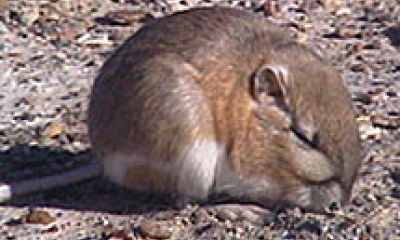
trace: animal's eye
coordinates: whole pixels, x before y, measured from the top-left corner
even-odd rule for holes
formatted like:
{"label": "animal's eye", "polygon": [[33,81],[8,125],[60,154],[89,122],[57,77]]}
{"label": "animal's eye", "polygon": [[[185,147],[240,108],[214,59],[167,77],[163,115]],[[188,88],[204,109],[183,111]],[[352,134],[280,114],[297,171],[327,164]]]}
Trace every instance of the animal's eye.
{"label": "animal's eye", "polygon": [[291,129],[294,134],[302,141],[308,145],[313,148],[318,148],[320,144],[320,138],[318,132],[312,132],[307,133],[298,129],[298,128],[292,126]]}
{"label": "animal's eye", "polygon": [[318,148],[318,147],[320,143],[320,138],[318,132],[315,132],[312,136],[310,140],[312,141],[309,142],[310,146],[312,146],[314,148]]}

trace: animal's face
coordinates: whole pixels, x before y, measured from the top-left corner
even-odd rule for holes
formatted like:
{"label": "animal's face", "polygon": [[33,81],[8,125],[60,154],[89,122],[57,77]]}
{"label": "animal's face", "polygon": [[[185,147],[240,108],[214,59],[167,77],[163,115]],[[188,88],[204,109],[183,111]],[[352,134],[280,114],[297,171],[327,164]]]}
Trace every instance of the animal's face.
{"label": "animal's face", "polygon": [[276,179],[280,178],[284,199],[289,203],[320,211],[332,202],[343,203],[347,201],[362,158],[358,129],[350,97],[339,76],[332,68],[324,64],[315,56],[305,51],[308,55],[303,59],[295,61],[282,58],[282,62],[275,64],[270,63],[260,67],[255,74],[251,85],[252,93],[256,107],[260,125],[269,133],[277,132],[275,137],[268,136],[266,148],[278,152],[275,156],[268,153],[268,157],[279,161],[279,174],[270,172]]}
{"label": "animal's face", "polygon": [[324,64],[311,62],[306,65],[310,67],[305,71],[305,66],[300,63],[292,66],[292,88],[290,96],[292,111],[292,130],[312,148],[317,150],[326,156],[341,174],[334,179],[339,182],[348,195],[360,164],[363,157],[356,118],[350,96],[339,75],[334,69]]}

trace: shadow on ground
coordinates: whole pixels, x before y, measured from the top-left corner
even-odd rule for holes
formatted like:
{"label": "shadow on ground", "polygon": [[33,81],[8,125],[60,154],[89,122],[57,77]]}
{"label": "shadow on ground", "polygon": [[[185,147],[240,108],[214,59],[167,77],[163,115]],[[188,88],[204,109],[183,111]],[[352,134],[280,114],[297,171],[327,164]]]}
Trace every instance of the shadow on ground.
{"label": "shadow on ground", "polygon": [[[172,197],[157,195],[151,195],[127,190],[112,183],[103,177],[99,176],[91,180],[66,186],[58,187],[52,190],[35,193],[25,196],[16,197],[4,204],[5,206],[24,207],[46,207],[67,209],[83,211],[91,211],[124,214],[142,213],[163,210],[171,208]],[[16,182],[24,180],[38,178],[68,171],[88,163],[92,158],[92,154],[88,151],[73,153],[64,150],[24,145],[19,145],[4,151],[0,151],[0,182],[5,183]]]}

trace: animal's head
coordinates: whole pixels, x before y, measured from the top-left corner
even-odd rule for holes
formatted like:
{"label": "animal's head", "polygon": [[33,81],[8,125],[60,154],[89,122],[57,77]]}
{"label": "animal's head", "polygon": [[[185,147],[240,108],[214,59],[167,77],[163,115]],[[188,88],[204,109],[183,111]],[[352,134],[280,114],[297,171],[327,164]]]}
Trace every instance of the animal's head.
{"label": "animal's head", "polygon": [[[276,48],[271,59],[260,66],[253,76],[250,86],[256,113],[269,132],[286,133],[278,135],[267,143],[277,142],[276,151],[280,151],[277,158],[287,171],[295,174],[301,181],[286,184],[288,185],[301,186],[304,182],[307,188],[299,188],[297,193],[289,192],[285,198],[290,202],[308,208],[320,210],[331,201],[345,203],[348,199],[363,156],[355,115],[350,96],[341,78],[337,72],[317,55],[305,47],[295,43],[281,44]],[[322,206],[308,206],[319,202]],[[307,187],[313,185],[316,187]]]}

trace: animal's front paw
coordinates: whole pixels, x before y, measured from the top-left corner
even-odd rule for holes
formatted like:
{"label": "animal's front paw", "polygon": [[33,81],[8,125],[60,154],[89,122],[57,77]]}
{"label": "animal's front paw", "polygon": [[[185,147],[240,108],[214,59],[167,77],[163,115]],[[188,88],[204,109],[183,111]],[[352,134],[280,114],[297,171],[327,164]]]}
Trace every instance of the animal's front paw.
{"label": "animal's front paw", "polygon": [[210,214],[214,215],[219,219],[223,221],[236,221],[245,220],[257,225],[262,225],[269,221],[269,219],[273,216],[270,210],[254,205],[248,204],[218,204],[220,205],[207,206],[207,210]]}

